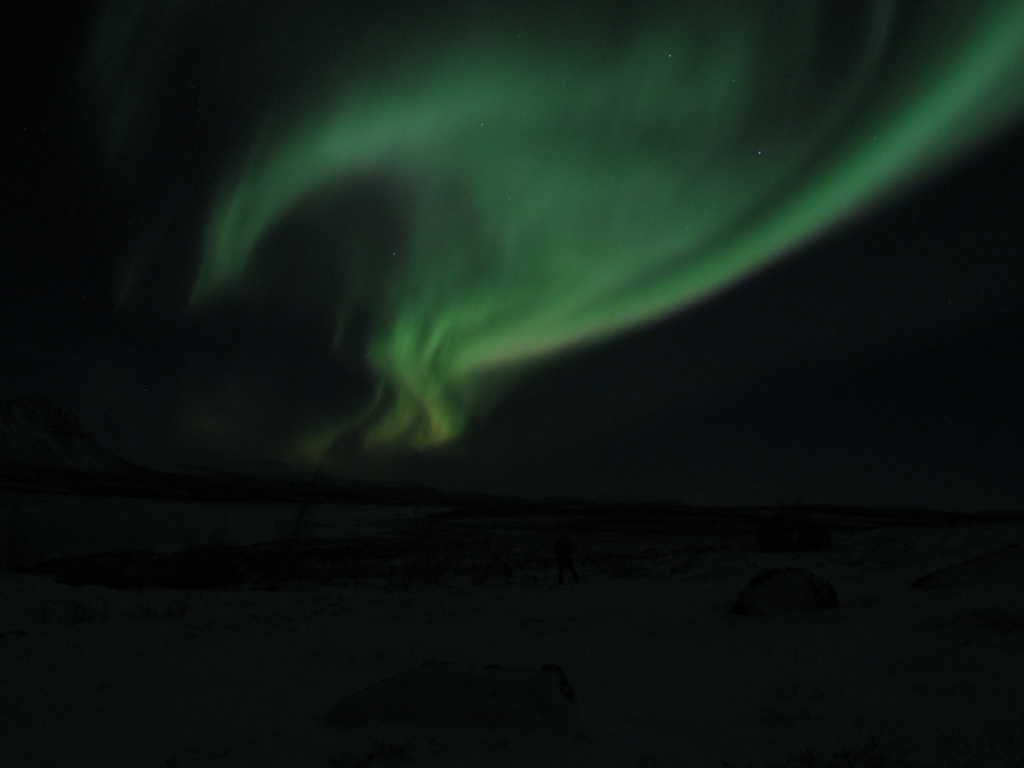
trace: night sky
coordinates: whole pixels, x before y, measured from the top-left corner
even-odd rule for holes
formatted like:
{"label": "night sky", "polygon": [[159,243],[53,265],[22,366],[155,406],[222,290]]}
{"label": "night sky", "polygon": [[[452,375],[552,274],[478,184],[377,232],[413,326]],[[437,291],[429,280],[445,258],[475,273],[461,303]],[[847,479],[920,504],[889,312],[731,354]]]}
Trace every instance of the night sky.
{"label": "night sky", "polygon": [[739,3],[589,4],[584,12],[498,3],[389,4],[357,13],[349,3],[153,2],[18,11],[10,23],[33,49],[9,63],[12,142],[4,190],[6,274],[0,284],[0,397],[44,393],[72,411],[126,459],[164,468],[315,468],[349,477],[527,494],[663,497],[699,503],[822,503],[983,507],[1024,505],[1021,458],[1024,313],[1019,192],[1023,162],[1024,5],[1010,2]]}

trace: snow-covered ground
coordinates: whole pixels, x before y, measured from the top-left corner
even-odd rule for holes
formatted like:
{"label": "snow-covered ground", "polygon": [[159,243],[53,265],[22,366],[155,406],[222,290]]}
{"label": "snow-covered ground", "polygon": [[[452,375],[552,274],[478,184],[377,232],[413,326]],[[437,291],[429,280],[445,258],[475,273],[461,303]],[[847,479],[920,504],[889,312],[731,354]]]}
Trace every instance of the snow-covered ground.
{"label": "snow-covered ground", "polygon": [[[1024,582],[1010,580],[942,590],[911,589],[915,577],[972,555],[1024,540],[1024,526],[1003,525],[968,529],[883,529],[838,535],[831,553],[763,554],[703,540],[604,537],[579,541],[582,584],[555,587],[553,572],[532,571],[478,586],[459,580],[433,587],[371,583],[192,593],[165,591],[119,592],[98,587],[66,587],[36,576],[0,577],[0,748],[5,766],[363,766],[465,764],[456,762],[433,763],[413,745],[414,734],[352,732],[323,724],[322,718],[343,696],[433,657],[530,667],[552,662],[563,667],[577,694],[582,729],[551,764],[594,767],[745,766],[1024,766]],[[806,567],[830,579],[839,593],[840,609],[816,615],[760,618],[732,616],[727,609],[741,587],[760,569],[783,565]],[[654,576],[623,578],[598,567],[611,544],[676,564]]]}

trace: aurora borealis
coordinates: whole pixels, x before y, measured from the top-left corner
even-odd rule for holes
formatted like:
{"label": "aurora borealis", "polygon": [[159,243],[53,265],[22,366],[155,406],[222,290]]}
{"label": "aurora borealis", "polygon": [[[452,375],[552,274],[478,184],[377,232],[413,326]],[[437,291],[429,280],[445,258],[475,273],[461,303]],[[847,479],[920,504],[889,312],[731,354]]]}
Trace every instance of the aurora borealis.
{"label": "aurora borealis", "polygon": [[[317,259],[345,262],[344,278],[330,286],[341,332],[352,309],[360,305],[372,316],[367,358],[386,395],[367,436],[372,441],[430,445],[458,437],[489,386],[525,361],[635,325],[699,300],[874,202],[897,185],[934,168],[1014,115],[1023,97],[1013,75],[1024,60],[1024,9],[1013,5],[964,3],[942,17],[913,19],[930,28],[901,39],[896,5],[872,2],[852,24],[847,47],[822,49],[822,25],[833,22],[823,3],[737,9],[699,4],[622,22],[611,17],[559,32],[563,42],[533,41],[527,19],[500,26],[482,13],[456,37],[429,29],[411,39],[375,46],[344,72],[310,87],[315,94],[298,114],[259,113],[224,170],[206,220],[201,260],[191,296],[195,309],[245,285],[253,255],[272,228],[315,193],[382,178],[399,191],[406,232],[370,238],[354,223],[338,217],[319,238]],[[160,14],[196,13],[190,3],[173,3]]]}
{"label": "aurora borealis", "polygon": [[[571,347],[604,340],[705,299],[939,170],[1014,120],[1024,104],[1017,76],[1024,63],[1024,5],[1001,2],[946,2],[939,13],[931,5],[875,1],[842,10],[827,2],[618,5],[578,13],[477,3],[419,16],[400,8],[349,18],[322,3],[289,13],[258,4],[240,21],[241,4],[179,2],[111,3],[99,18],[83,77],[110,166],[130,177],[142,154],[159,152],[163,89],[195,87],[234,119],[223,135],[196,225],[194,270],[186,310],[198,315],[239,294],[267,302],[309,302],[330,315],[335,329],[324,356],[355,333],[378,393],[366,405],[298,436],[304,455],[315,461],[345,434],[357,429],[369,445],[428,447],[453,441],[532,364]],[[269,262],[283,275],[297,261],[310,268],[278,287],[264,280]],[[134,254],[125,270],[144,281],[147,260]],[[182,67],[181,50],[203,67]]]}

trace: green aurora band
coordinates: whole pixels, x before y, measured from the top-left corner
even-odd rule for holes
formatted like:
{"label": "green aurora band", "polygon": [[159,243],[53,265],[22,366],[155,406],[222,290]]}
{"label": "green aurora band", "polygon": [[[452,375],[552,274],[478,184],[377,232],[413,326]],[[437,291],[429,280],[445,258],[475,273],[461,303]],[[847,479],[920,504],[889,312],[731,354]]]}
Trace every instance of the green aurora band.
{"label": "green aurora band", "polygon": [[342,217],[320,236],[332,244],[323,258],[346,259],[348,279],[329,285],[341,335],[356,308],[369,317],[367,359],[383,393],[363,418],[304,437],[306,456],[321,457],[338,437],[357,427],[368,445],[429,447],[455,440],[523,367],[557,352],[639,326],[704,299],[941,167],[1015,119],[1024,104],[1024,3],[975,0],[918,5],[864,1],[834,41],[835,6],[807,2],[693,2],[632,19],[605,13],[535,35],[537,20],[471,16],[469,21],[390,34],[358,51],[360,66],[323,67],[314,94],[301,110],[267,111],[236,158],[226,161],[208,218],[191,300],[193,311],[246,287],[256,254],[271,233],[316,194],[379,177],[401,192],[402,240],[374,239]]}

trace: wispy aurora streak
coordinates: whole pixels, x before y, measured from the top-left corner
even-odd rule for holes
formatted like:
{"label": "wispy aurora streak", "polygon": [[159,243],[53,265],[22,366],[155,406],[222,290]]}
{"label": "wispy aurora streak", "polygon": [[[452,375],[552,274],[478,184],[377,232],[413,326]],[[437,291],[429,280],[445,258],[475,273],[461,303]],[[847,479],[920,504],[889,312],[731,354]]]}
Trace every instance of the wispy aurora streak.
{"label": "wispy aurora streak", "polygon": [[[529,361],[651,321],[709,296],[949,161],[1017,116],[1024,104],[1024,3],[970,0],[925,4],[868,1],[838,17],[831,1],[739,3],[699,1],[633,18],[605,12],[553,29],[534,15],[467,14],[465,22],[390,31],[385,24],[373,28],[375,41],[343,66],[310,68],[314,94],[303,110],[265,110],[236,159],[227,159],[208,219],[191,305],[196,309],[247,287],[256,254],[273,230],[318,192],[381,177],[402,191],[403,239],[371,239],[344,216],[332,223],[329,240],[350,279],[329,285],[341,330],[354,310],[369,316],[368,362],[385,393],[363,426],[367,443],[427,447],[456,439],[502,383]],[[320,431],[306,453],[322,454],[351,423]]]}

